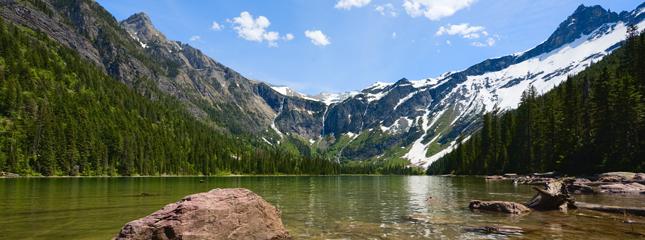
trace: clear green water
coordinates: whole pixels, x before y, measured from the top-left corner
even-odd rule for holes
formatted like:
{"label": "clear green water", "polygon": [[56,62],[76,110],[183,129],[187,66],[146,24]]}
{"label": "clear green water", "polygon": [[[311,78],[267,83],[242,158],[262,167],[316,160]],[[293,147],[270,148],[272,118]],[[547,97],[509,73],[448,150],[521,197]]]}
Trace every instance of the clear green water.
{"label": "clear green water", "polygon": [[[142,217],[189,194],[206,191],[214,188],[245,187],[257,193],[282,210],[283,222],[296,239],[495,239],[513,238],[534,239],[642,239],[645,233],[645,218],[629,217],[642,224],[623,224],[623,216],[586,211],[554,212],[535,212],[528,215],[512,217],[504,214],[472,212],[466,207],[471,199],[525,201],[534,194],[529,186],[515,186],[508,182],[487,182],[480,178],[466,177],[392,176],[362,176],[300,177],[282,176],[278,177],[209,177],[81,178],[42,178],[0,179],[0,239],[111,239],[126,222]],[[645,196],[639,195],[623,196],[579,196],[578,199],[590,202],[627,205],[645,207]],[[508,236],[465,231],[469,228],[488,225],[508,225],[522,227],[526,233],[518,236]],[[414,216],[422,221],[406,221],[406,216]],[[144,192],[153,196],[142,196]]]}

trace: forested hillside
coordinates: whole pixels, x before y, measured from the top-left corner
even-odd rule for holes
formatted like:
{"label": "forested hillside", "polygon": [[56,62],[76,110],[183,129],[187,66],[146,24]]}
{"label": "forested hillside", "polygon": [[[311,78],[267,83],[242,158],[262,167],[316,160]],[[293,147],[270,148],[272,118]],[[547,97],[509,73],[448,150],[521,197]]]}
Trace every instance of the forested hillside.
{"label": "forested hillside", "polygon": [[495,112],[484,115],[483,128],[449,154],[432,164],[426,171],[430,174],[482,174],[523,173],[553,171],[571,174],[586,174],[618,170],[639,171],[645,170],[645,34],[639,34],[635,26],[629,26],[628,38],[622,47],[609,56],[542,96],[532,87],[523,93],[521,104],[517,110],[502,112]]}
{"label": "forested hillside", "polygon": [[[3,22],[0,18],[0,171],[14,172],[27,175],[109,175],[216,174],[238,173],[259,174],[330,174],[339,172],[339,165],[315,156],[302,156],[296,152],[273,147],[257,142],[250,137],[234,137],[221,133],[205,122],[199,121],[186,111],[181,102],[157,90],[154,100],[135,92],[124,84],[109,77],[95,66],[88,63],[74,51],[61,46],[44,34]],[[138,79],[136,84],[148,84],[152,86],[148,79]]]}

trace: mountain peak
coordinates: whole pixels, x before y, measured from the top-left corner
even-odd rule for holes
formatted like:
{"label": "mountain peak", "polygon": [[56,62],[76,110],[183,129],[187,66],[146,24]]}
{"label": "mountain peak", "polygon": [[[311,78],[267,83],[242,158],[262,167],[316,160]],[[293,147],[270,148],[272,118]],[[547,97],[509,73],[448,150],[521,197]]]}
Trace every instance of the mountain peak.
{"label": "mountain peak", "polygon": [[121,26],[131,35],[131,37],[138,41],[145,47],[148,43],[153,41],[162,42],[167,42],[166,37],[155,27],[150,18],[147,14],[143,12],[138,13],[134,14],[121,22]]}
{"label": "mountain peak", "polygon": [[397,85],[409,83],[411,82],[406,78],[402,78],[396,82]]}
{"label": "mountain peak", "polygon": [[591,20],[592,18],[605,17],[611,14],[612,13],[608,10],[604,9],[601,5],[586,6],[582,4],[571,14],[573,15],[569,16],[566,22],[571,19],[582,19]]}
{"label": "mountain peak", "polygon": [[143,23],[152,25],[152,23],[149,16],[144,12],[140,12],[132,15],[125,20],[123,21],[128,22],[141,22]]}
{"label": "mountain peak", "polygon": [[575,40],[579,38],[583,35],[586,35],[597,29],[604,24],[616,22],[620,20],[620,18],[618,14],[605,9],[599,5],[587,6],[581,4],[566,20],[562,22],[549,38],[544,42],[536,47],[528,51],[515,60],[516,62],[537,56],[543,53],[547,53]]}

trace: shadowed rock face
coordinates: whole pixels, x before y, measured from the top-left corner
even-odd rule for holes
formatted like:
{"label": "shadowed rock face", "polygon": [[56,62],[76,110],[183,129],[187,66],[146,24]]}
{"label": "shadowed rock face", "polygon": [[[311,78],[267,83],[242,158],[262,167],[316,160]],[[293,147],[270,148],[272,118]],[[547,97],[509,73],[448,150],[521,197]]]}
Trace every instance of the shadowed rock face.
{"label": "shadowed rock face", "polygon": [[121,240],[130,239],[259,239],[291,239],[280,218],[280,211],[256,194],[246,189],[237,188],[235,189],[215,189],[208,192],[190,195],[175,203],[170,204],[146,217],[127,223],[115,239]]}

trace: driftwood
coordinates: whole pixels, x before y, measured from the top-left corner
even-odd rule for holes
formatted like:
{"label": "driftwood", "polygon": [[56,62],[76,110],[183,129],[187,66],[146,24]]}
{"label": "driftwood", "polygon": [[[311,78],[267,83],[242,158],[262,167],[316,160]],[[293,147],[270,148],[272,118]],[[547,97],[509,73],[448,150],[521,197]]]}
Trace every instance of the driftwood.
{"label": "driftwood", "polygon": [[573,198],[568,194],[567,188],[563,181],[552,181],[545,184],[547,188],[543,189],[538,187],[532,187],[538,193],[529,201],[524,205],[532,209],[539,210],[558,210],[565,211],[569,208],[575,209],[575,207]]}
{"label": "driftwood", "polygon": [[633,215],[641,216],[645,216],[645,208],[633,207],[626,207],[612,206],[595,204],[580,202],[576,202],[576,206],[579,208],[605,212],[616,213],[624,214],[625,213]]}

